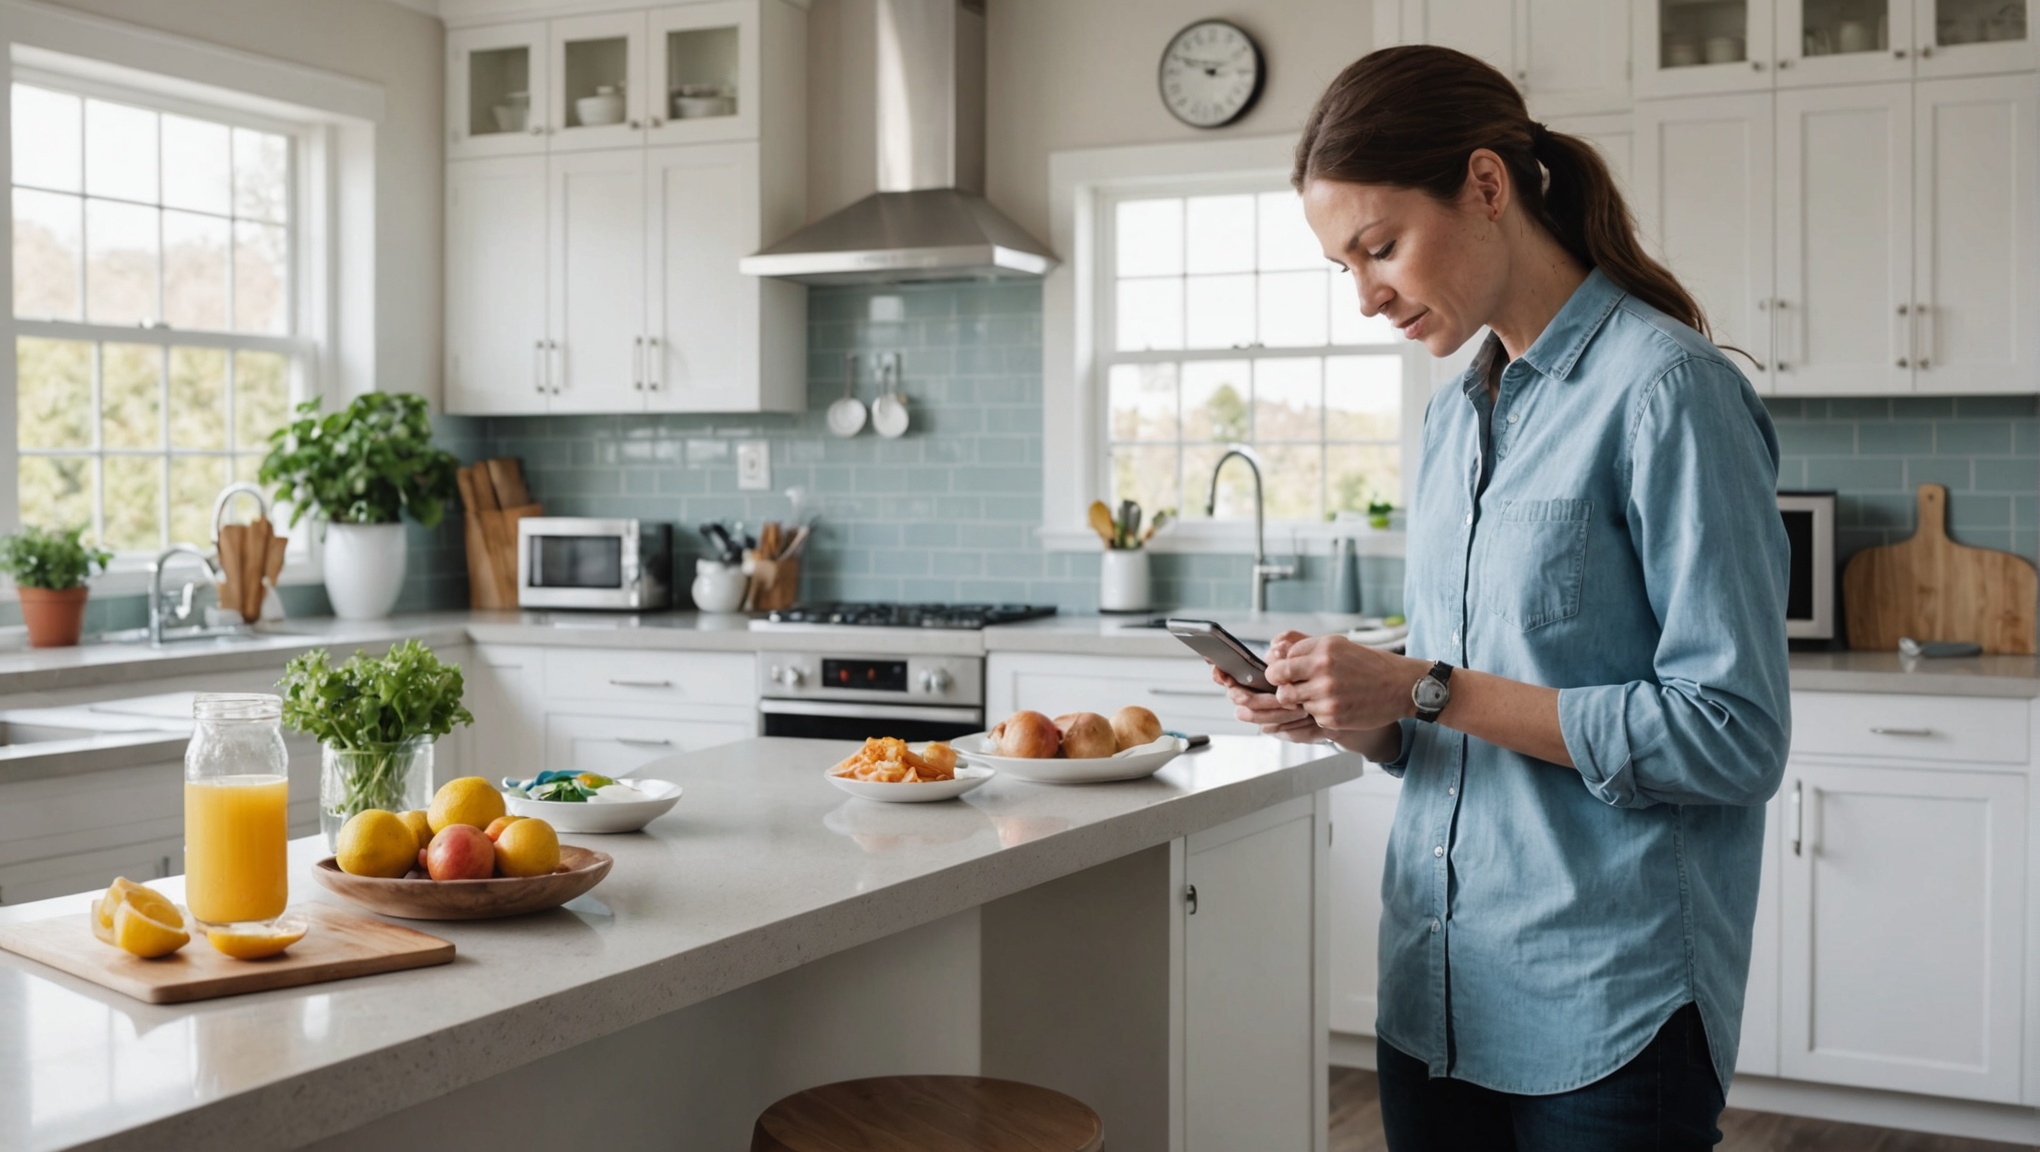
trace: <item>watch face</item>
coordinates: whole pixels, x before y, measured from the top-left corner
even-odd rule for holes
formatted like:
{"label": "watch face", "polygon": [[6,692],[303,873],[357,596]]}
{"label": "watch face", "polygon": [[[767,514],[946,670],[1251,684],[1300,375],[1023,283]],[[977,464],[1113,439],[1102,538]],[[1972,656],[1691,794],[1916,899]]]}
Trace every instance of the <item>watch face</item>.
{"label": "watch face", "polygon": [[1241,28],[1221,20],[1206,20],[1190,25],[1173,38],[1163,53],[1159,71],[1159,85],[1164,104],[1179,120],[1196,127],[1218,127],[1237,119],[1256,101],[1263,78],[1262,61],[1257,45]]}
{"label": "watch face", "polygon": [[1442,709],[1449,700],[1449,690],[1445,684],[1428,675],[1416,682],[1412,692],[1413,701],[1419,709],[1428,712],[1434,712]]}

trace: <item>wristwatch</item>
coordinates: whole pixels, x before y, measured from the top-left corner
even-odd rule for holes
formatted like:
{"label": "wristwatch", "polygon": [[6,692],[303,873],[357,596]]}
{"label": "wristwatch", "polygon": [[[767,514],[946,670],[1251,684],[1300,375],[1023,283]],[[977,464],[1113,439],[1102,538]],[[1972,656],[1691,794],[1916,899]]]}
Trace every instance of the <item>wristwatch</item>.
{"label": "wristwatch", "polygon": [[1411,693],[1418,721],[1435,722],[1450,701],[1449,679],[1454,668],[1440,660],[1414,685]]}

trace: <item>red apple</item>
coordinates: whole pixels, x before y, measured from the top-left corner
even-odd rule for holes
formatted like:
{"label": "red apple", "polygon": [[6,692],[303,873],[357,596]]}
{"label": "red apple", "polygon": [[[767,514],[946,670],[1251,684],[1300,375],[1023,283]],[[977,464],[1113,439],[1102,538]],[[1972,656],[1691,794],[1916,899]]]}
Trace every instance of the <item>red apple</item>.
{"label": "red apple", "polygon": [[449,825],[436,834],[426,850],[427,870],[434,881],[490,878],[494,871],[494,846],[483,830],[467,825]]}

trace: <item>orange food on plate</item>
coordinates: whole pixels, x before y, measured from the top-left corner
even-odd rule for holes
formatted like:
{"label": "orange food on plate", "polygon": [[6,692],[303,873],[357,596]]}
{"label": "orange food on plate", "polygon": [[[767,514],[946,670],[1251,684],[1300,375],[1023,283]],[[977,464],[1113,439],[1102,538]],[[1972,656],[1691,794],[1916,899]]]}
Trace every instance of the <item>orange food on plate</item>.
{"label": "orange food on plate", "polygon": [[947,781],[955,778],[956,753],[948,744],[940,742],[930,743],[917,752],[909,748],[905,741],[897,738],[869,738],[860,750],[831,769],[831,775],[859,780],[892,783],[921,783]]}

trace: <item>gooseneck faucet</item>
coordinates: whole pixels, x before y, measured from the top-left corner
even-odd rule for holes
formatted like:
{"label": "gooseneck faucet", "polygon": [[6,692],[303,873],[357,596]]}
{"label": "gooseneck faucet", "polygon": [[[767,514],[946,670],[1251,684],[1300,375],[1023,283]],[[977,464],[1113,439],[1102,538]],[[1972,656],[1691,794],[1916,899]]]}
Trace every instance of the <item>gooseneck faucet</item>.
{"label": "gooseneck faucet", "polygon": [[1250,450],[1242,446],[1235,446],[1228,449],[1219,459],[1213,470],[1206,512],[1207,517],[1215,516],[1219,479],[1223,468],[1230,459],[1237,457],[1246,462],[1252,472],[1254,489],[1254,548],[1251,575],[1251,611],[1257,615],[1266,613],[1267,585],[1269,581],[1294,578],[1296,573],[1295,565],[1273,565],[1266,562],[1264,538],[1264,502],[1262,474],[1257,460]]}
{"label": "gooseneck faucet", "polygon": [[[174,544],[156,557],[150,567],[150,575],[148,631],[150,644],[161,647],[165,640],[165,618],[167,614],[180,623],[190,619],[195,586],[192,582],[185,584],[174,605],[167,602],[163,589],[163,572],[169,561],[178,555],[189,555],[203,565],[208,577],[216,583],[222,579],[222,573],[207,553],[190,544]],[[231,629],[209,629],[200,627],[186,630],[181,635],[188,636],[227,634]]]}

